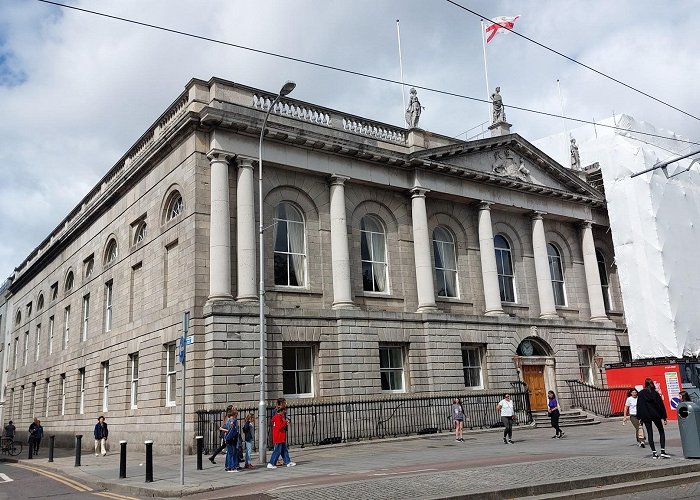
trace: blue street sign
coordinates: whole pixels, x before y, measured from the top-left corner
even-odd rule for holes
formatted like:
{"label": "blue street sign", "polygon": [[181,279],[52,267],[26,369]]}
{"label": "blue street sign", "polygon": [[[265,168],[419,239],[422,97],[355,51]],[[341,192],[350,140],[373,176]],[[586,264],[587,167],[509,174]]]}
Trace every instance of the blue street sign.
{"label": "blue street sign", "polygon": [[192,345],[194,341],[194,339],[192,335],[186,337],[186,345]]}

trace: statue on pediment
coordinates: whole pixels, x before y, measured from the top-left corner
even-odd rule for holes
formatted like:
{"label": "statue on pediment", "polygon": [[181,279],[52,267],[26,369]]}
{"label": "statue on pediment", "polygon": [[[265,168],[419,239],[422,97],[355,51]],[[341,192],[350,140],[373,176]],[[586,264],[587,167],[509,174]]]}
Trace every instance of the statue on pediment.
{"label": "statue on pediment", "polygon": [[502,97],[500,94],[500,87],[496,87],[495,92],[491,94],[492,108],[492,125],[500,122],[506,122],[505,110]]}
{"label": "statue on pediment", "polygon": [[571,168],[574,170],[581,170],[581,163],[580,159],[579,150],[575,139],[572,137],[570,141]]}
{"label": "statue on pediment", "polygon": [[501,176],[514,178],[520,180],[530,182],[530,172],[525,166],[524,160],[521,157],[517,163],[514,155],[510,150],[496,150],[494,154],[495,161],[492,166],[492,171],[496,174]]}
{"label": "statue on pediment", "polygon": [[421,113],[422,108],[420,103],[417,97],[417,92],[415,88],[410,88],[410,99],[409,104],[406,110],[405,117],[406,122],[409,128],[413,128],[417,127]]}

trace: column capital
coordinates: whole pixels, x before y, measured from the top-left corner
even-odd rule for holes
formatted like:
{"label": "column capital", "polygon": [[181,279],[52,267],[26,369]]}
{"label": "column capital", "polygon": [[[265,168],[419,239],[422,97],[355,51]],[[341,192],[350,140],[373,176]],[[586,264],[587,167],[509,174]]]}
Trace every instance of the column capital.
{"label": "column capital", "polygon": [[217,149],[211,149],[207,155],[207,158],[212,162],[224,162],[229,163],[238,156],[233,153]]}
{"label": "column capital", "polygon": [[419,187],[413,187],[409,192],[411,193],[411,197],[414,198],[420,197],[425,198],[426,193],[430,192],[430,190],[425,188]]}
{"label": "column capital", "polygon": [[349,180],[351,178],[350,177],[338,174],[331,174],[329,181],[330,186],[336,185],[343,186],[345,182]]}
{"label": "column capital", "polygon": [[544,215],[548,214],[546,213],[548,212],[540,211],[532,211],[530,214],[532,220],[542,220]]}
{"label": "column capital", "polygon": [[588,229],[592,228],[593,221],[589,220],[580,220],[579,223],[578,222],[580,228],[584,229]]}
{"label": "column capital", "polygon": [[486,200],[480,200],[478,204],[479,211],[480,210],[489,210],[490,212],[491,207],[494,203],[494,202]]}
{"label": "column capital", "polygon": [[239,156],[235,158],[238,169],[239,168],[250,168],[252,169],[254,165],[253,164],[257,162],[257,159]]}

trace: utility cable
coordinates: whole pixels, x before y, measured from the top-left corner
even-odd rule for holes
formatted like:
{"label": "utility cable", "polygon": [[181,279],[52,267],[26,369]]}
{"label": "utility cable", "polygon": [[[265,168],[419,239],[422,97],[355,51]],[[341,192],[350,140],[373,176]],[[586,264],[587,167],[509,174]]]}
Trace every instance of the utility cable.
{"label": "utility cable", "polygon": [[[236,48],[247,51],[335,71],[393,84],[410,86],[422,90],[447,96],[483,103],[491,103],[491,101],[448,91],[436,89],[415,84],[405,83],[396,80],[320,63],[241,45],[212,38],[130,19],[77,7],[49,0],[36,0],[39,2],[53,5],[141,26],[193,38]],[[583,124],[591,124],[601,127],[630,132],[628,129],[577,118],[569,117],[512,105],[507,105],[508,108],[535,114],[567,120]],[[670,139],[666,136],[644,132],[638,132],[633,133],[664,139]],[[679,142],[700,146],[700,143],[681,139],[673,138]]]}
{"label": "utility cable", "polygon": [[[560,56],[595,73],[619,84],[673,109],[694,119],[700,120],[700,118],[666,102],[649,94],[605,73],[575,59],[544,44],[537,41],[512,29],[507,31],[515,34],[520,37],[533,43],[542,48]],[[489,19],[488,17],[464,6],[452,0],[445,0],[450,4],[466,11],[482,19]]]}

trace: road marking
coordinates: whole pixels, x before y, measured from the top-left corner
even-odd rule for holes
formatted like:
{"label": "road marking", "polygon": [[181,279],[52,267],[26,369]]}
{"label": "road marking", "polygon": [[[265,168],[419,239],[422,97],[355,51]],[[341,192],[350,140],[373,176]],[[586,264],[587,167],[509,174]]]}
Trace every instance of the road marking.
{"label": "road marking", "polygon": [[10,464],[11,466],[25,469],[55,480],[80,492],[89,492],[93,491],[91,488],[79,482],[53,472],[38,468],[18,463],[16,464]]}
{"label": "road marking", "polygon": [[315,484],[313,483],[301,483],[297,484],[293,484],[281,486],[268,490],[268,492],[270,492],[282,489],[310,485]]}
{"label": "road marking", "polygon": [[10,477],[3,473],[0,473],[0,477],[2,480],[2,482],[11,482],[14,480],[10,478]]}
{"label": "road marking", "polygon": [[408,474],[424,472],[438,471],[438,469],[431,468],[429,469],[412,470],[408,471],[391,472],[385,473],[373,473],[374,476],[387,476],[391,475]]}
{"label": "road marking", "polygon": [[94,495],[112,499],[121,500],[138,500],[137,498],[120,495],[116,494],[117,493],[105,492],[93,492]]}

